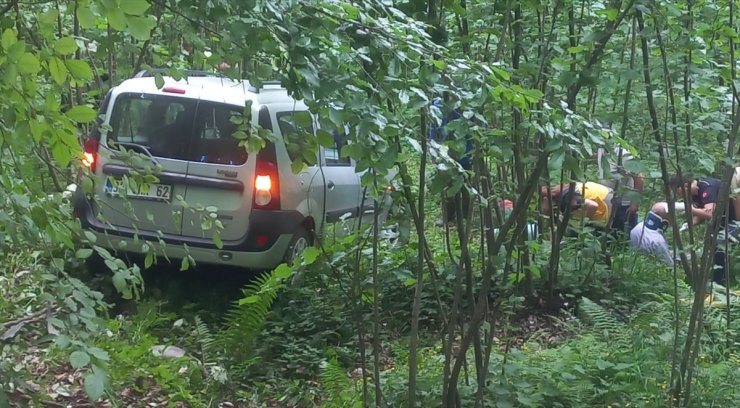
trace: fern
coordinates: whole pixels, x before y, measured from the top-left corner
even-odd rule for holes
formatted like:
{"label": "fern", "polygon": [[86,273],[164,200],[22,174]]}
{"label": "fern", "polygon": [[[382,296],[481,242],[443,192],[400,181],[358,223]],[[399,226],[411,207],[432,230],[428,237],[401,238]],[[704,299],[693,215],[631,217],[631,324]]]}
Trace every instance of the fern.
{"label": "fern", "polygon": [[344,408],[348,407],[361,406],[360,402],[361,400],[359,394],[345,372],[337,361],[336,356],[324,363],[320,376],[322,387],[328,398],[322,406],[329,408]]}
{"label": "fern", "polygon": [[194,325],[193,334],[197,340],[200,349],[203,365],[211,365],[216,363],[213,351],[216,350],[216,339],[215,337],[209,328],[197,314],[194,320]]}
{"label": "fern", "polygon": [[227,313],[225,321],[225,327],[219,334],[213,344],[229,356],[229,361],[233,362],[232,371],[239,373],[246,371],[253,361],[251,357],[251,344],[260,331],[282,286],[282,280],[290,276],[290,268],[284,264],[270,272],[267,272],[256,278],[243,289],[243,298],[235,303],[233,307]]}
{"label": "fern", "polygon": [[623,340],[625,334],[626,326],[617,320],[611,312],[602,306],[585,297],[582,297],[579,311],[585,318],[591,322],[595,329],[602,333],[607,339],[611,338],[617,340]]}

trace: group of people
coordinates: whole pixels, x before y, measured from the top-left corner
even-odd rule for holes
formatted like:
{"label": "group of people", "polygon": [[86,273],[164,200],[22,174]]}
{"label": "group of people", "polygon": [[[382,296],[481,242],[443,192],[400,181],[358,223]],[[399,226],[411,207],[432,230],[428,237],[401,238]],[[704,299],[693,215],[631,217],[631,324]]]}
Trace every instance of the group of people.
{"label": "group of people", "polygon": [[[594,155],[599,173],[598,182],[579,182],[553,186],[546,186],[541,189],[541,207],[544,212],[556,207],[561,214],[568,214],[575,223],[583,220],[600,230],[615,234],[623,233],[629,236],[630,244],[640,251],[654,255],[668,265],[673,266],[674,257],[662,232],[672,222],[677,220],[676,215],[689,210],[691,223],[697,225],[712,219],[720,198],[721,181],[715,178],[695,178],[674,176],[669,179],[669,186],[677,198],[690,197],[691,204],[675,203],[674,211],[678,214],[672,214],[666,202],[658,202],[652,205],[642,222],[638,222],[639,201],[644,187],[644,178],[642,174],[628,169],[635,166],[626,165],[634,158],[627,149],[617,147],[613,155],[607,155],[605,149],[599,149]],[[444,108],[453,101],[452,95],[445,93],[443,97],[434,101],[432,108],[439,121],[432,121],[429,132],[429,139],[439,142],[462,142],[465,146],[452,156],[463,170],[471,170],[472,141],[466,134],[458,136],[447,126],[463,117],[457,109]],[[735,241],[740,232],[740,228],[734,224],[740,214],[740,166],[735,171],[730,187],[731,195],[726,215],[720,222],[723,228],[714,257],[713,281],[722,284],[727,282],[725,240]],[[467,214],[471,199],[464,187],[456,195],[460,202],[451,197],[443,198],[443,214],[437,222],[440,226]],[[527,228],[528,235],[537,235],[537,228]],[[602,160],[607,157],[608,163]]]}
{"label": "group of people", "polygon": [[[632,200],[624,200],[615,196],[615,191],[603,183],[588,182],[584,183],[575,183],[575,188],[571,191],[571,185],[546,187],[542,188],[543,207],[548,208],[549,204],[557,206],[560,213],[570,212],[572,219],[579,220],[585,219],[590,224],[613,233],[629,230],[629,237],[631,246],[645,253],[653,255],[669,266],[673,266],[675,258],[662,231],[671,223],[681,219],[676,217],[686,211],[690,212],[690,221],[693,226],[712,220],[720,200],[721,180],[709,177],[702,178],[680,177],[676,175],[669,178],[669,187],[677,198],[689,197],[691,203],[676,202],[672,213],[667,202],[658,202],[653,204],[642,222],[636,223],[636,203]],[[725,242],[736,242],[740,228],[733,222],[738,221],[735,214],[740,214],[740,167],[736,169],[732,179],[726,215],[720,219],[721,232],[718,236],[718,244],[714,256],[714,267],[712,277],[715,283],[726,285],[728,278],[726,265]],[[688,223],[684,223],[680,230],[688,229]],[[642,177],[634,173],[633,177]]]}

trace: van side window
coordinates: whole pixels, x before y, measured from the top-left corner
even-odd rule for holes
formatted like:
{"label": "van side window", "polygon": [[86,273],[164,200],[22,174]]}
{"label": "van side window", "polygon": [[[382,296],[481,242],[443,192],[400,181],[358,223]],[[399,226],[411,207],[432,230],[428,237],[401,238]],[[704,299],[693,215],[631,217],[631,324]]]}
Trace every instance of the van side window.
{"label": "van side window", "polygon": [[247,152],[245,146],[239,146],[239,140],[233,137],[234,133],[238,130],[238,126],[230,119],[234,116],[241,117],[243,110],[233,106],[208,102],[200,100],[194,124],[194,138],[189,160],[206,163],[230,165],[243,165],[247,159]]}
{"label": "van side window", "polygon": [[324,150],[325,162],[327,166],[351,166],[351,159],[348,157],[341,157],[341,148],[347,144],[346,135],[335,130],[331,132],[334,140],[334,146],[330,148],[325,148]]}
{"label": "van side window", "polygon": [[308,111],[291,111],[277,113],[277,118],[281,134],[285,143],[287,152],[291,161],[301,160],[308,165],[315,165],[317,161],[315,155],[315,141],[313,137],[313,119],[311,115]]}

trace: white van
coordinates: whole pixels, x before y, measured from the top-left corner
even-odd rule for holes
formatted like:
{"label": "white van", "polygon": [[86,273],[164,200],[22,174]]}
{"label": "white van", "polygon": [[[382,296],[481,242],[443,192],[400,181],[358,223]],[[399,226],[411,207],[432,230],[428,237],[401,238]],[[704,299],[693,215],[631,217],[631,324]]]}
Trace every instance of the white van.
{"label": "white van", "polygon": [[[259,269],[272,268],[284,261],[290,261],[311,244],[325,222],[332,222],[348,215],[354,217],[367,212],[360,181],[352,160],[340,156],[339,150],[344,142],[336,131],[333,148],[320,147],[317,162],[295,175],[291,169],[293,160],[302,160],[304,135],[314,131],[315,120],[301,101],[294,100],[280,84],[265,84],[258,89],[243,81],[191,72],[186,81],[164,77],[164,86],[158,89],[152,72],[144,72],[112,89],[101,106],[99,127],[84,144],[85,163],[94,179],[94,194],[86,194],[78,187],[75,197],[75,211],[84,228],[95,234],[97,244],[110,249],[142,253],[146,249],[142,241],[167,242],[166,257],[178,259],[190,255],[196,262],[231,265]],[[255,154],[248,153],[234,136],[245,116],[264,129],[271,130],[277,138]],[[146,184],[123,183],[134,170],[141,174],[154,172],[157,178]],[[223,223],[220,235],[221,246],[215,244],[212,229],[203,229],[203,223]],[[139,152],[137,165],[128,152]]]}

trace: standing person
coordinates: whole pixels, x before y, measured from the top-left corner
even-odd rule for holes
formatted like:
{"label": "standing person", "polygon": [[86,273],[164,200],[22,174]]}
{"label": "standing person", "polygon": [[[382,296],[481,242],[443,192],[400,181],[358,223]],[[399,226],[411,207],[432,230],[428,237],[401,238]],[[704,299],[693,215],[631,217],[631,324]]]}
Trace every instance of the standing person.
{"label": "standing person", "polygon": [[[619,182],[619,190],[618,195],[622,196],[621,205],[627,207],[626,219],[624,223],[618,222],[615,218],[612,227],[618,230],[622,230],[627,232],[631,231],[637,223],[640,196],[644,188],[644,178],[643,174],[630,171],[625,168],[626,164],[634,159],[633,155],[627,150],[618,145],[614,151],[614,156],[608,156],[609,174],[605,174],[604,168],[602,164],[606,151],[601,147],[597,153],[597,164],[600,181],[601,184],[616,190]],[[621,155],[621,165],[618,163]]]}
{"label": "standing person", "polygon": [[[674,265],[674,260],[666,240],[662,232],[674,218],[669,212],[667,202],[658,202],[653,205],[652,209],[648,213],[644,221],[637,224],[630,232],[630,245],[639,251],[656,257],[670,267]],[[684,203],[675,203],[676,213],[684,211]]]}
{"label": "standing person", "polygon": [[[472,159],[471,154],[473,145],[472,140],[468,134],[461,135],[449,128],[450,124],[463,118],[457,107],[453,107],[449,112],[445,112],[454,102],[452,94],[444,91],[443,100],[438,98],[433,101],[433,105],[442,114],[439,126],[436,121],[431,121],[428,138],[439,143],[447,142],[452,143],[461,141],[465,142],[464,153],[460,154],[456,152],[455,148],[450,149],[451,156],[464,170],[468,171],[472,169]],[[456,202],[459,197],[462,203],[462,217],[467,215],[470,205],[470,195],[464,185],[454,197],[447,197],[445,192],[442,199],[442,214],[435,224],[438,226],[444,226],[446,222],[454,222],[457,218],[457,210]]]}
{"label": "standing person", "polygon": [[[685,191],[688,192],[693,204],[691,208],[692,225],[697,225],[712,219],[716,210],[721,186],[721,180],[714,178],[705,178],[695,179],[688,176],[681,177],[674,175],[669,178],[669,186],[677,197],[683,197]],[[735,235],[735,229],[733,225],[727,226],[727,221],[732,222],[736,220],[734,205],[730,204],[727,209],[727,215],[720,220],[721,231],[718,237],[720,241],[717,246],[714,257],[713,282],[720,284],[725,284],[727,279],[726,268],[726,257],[724,251],[724,240],[724,231],[727,227],[731,235]]]}

